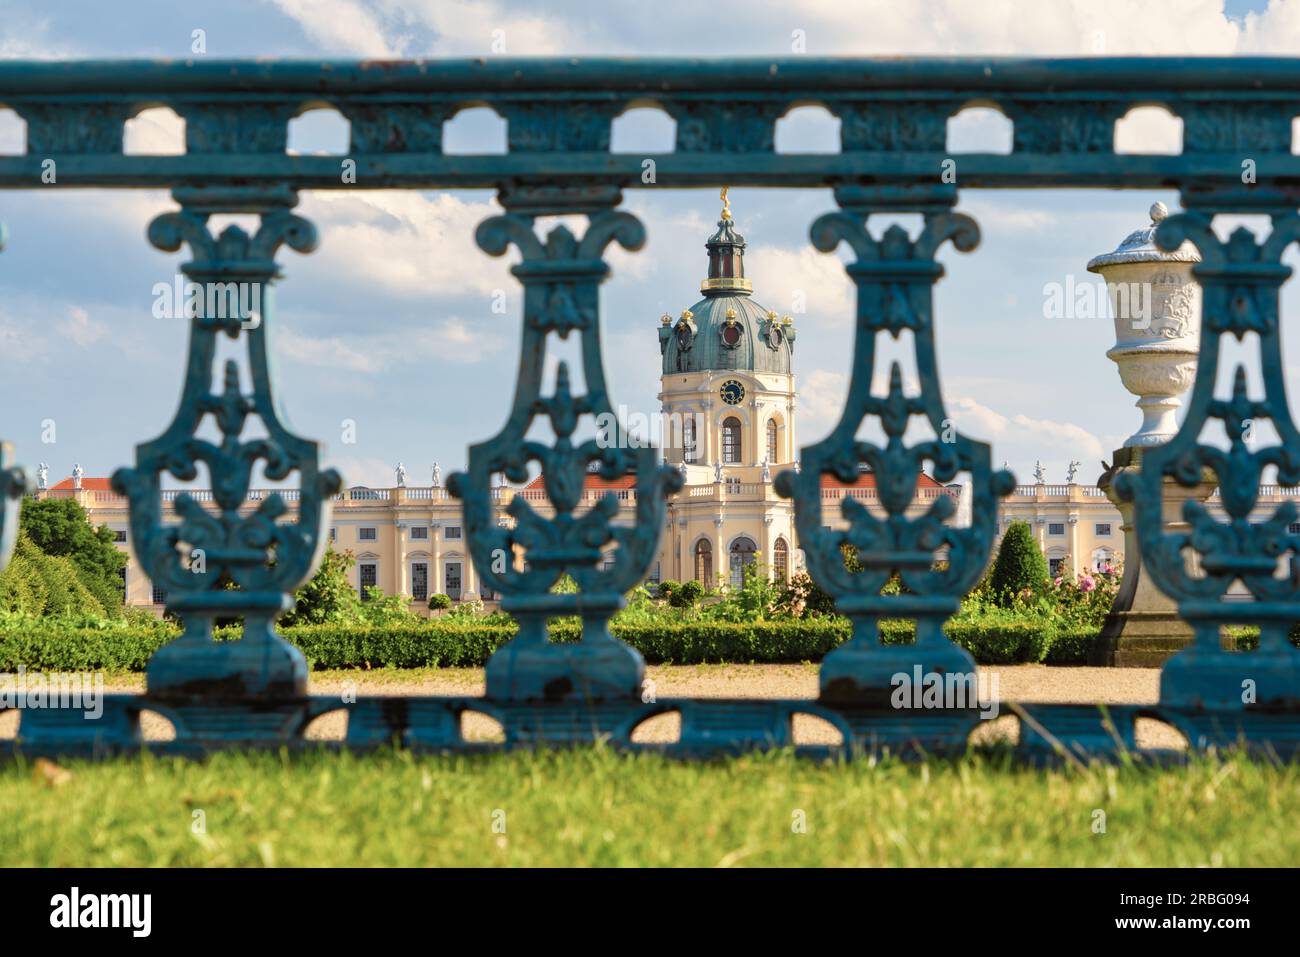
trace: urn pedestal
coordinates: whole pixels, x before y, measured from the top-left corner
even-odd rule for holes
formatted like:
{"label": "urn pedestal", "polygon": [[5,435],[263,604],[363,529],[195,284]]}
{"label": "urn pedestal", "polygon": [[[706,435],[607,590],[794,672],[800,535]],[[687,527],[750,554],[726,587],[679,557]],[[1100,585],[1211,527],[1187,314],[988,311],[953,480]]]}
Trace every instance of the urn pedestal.
{"label": "urn pedestal", "polygon": [[[1098,479],[1098,485],[1121,514],[1125,559],[1120,588],[1089,657],[1089,665],[1119,667],[1161,667],[1167,659],[1191,643],[1194,630],[1177,615],[1175,602],[1159,590],[1143,568],[1134,520],[1134,503],[1119,498],[1114,489],[1115,481],[1124,471],[1140,471],[1143,447],[1127,447],[1115,451],[1113,465]],[[1171,532],[1187,530],[1182,518],[1183,504],[1188,500],[1205,501],[1214,491],[1216,483],[1212,472],[1207,472],[1204,481],[1193,487],[1184,486],[1167,477],[1164,482],[1162,500],[1164,525]]]}
{"label": "urn pedestal", "polygon": [[[1177,433],[1179,398],[1194,382],[1200,337],[1201,292],[1191,270],[1201,258],[1190,242],[1171,252],[1156,247],[1153,234],[1168,212],[1161,202],[1150,207],[1151,224],[1130,234],[1114,251],[1093,258],[1086,267],[1104,278],[1112,306],[1116,343],[1106,354],[1117,364],[1123,386],[1139,398],[1136,404],[1143,415],[1142,427],[1126,440],[1097,484],[1121,514],[1124,537],[1124,572],[1120,588],[1090,657],[1090,664],[1125,667],[1158,667],[1192,641],[1193,630],[1177,616],[1175,603],[1161,592],[1143,571],[1134,518],[1134,505],[1119,498],[1113,487],[1123,472],[1140,470],[1143,450],[1166,443]],[[1162,520],[1170,533],[1183,529],[1183,505],[1189,498],[1204,502],[1215,489],[1214,473],[1206,473],[1202,482],[1187,488],[1166,477],[1163,485]]]}

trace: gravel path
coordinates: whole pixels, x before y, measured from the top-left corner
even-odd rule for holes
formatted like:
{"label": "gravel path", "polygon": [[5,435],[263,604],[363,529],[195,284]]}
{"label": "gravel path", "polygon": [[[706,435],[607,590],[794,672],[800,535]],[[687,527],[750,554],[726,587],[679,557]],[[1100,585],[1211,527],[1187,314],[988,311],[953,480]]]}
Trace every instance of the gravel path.
{"label": "gravel path", "polygon": [[[1018,665],[982,668],[997,698],[1004,701],[1129,704],[1155,703],[1158,698],[1159,670]],[[658,697],[815,698],[818,687],[816,665],[698,665],[648,667],[648,676]],[[344,693],[398,695],[482,695],[485,689],[482,669],[377,670],[373,671],[327,671],[312,674],[311,693],[324,695]],[[1149,719],[1140,719],[1137,729],[1139,747],[1185,748],[1185,740],[1170,727]],[[812,716],[796,716],[794,731],[797,743],[834,743],[839,734],[827,724]],[[663,715],[640,725],[634,739],[641,741],[674,741],[681,725],[677,715]],[[313,739],[342,739],[346,728],[346,715],[337,713],[318,718],[307,731]],[[500,727],[484,715],[468,714],[463,728],[467,737],[474,740],[500,740]],[[1017,720],[1005,713],[977,730],[975,740],[988,741],[1015,736]],[[146,713],[143,724],[146,739],[159,740],[172,736],[168,721]],[[106,691],[142,691],[143,678],[129,675],[109,683]],[[0,718],[0,736],[14,734]]]}

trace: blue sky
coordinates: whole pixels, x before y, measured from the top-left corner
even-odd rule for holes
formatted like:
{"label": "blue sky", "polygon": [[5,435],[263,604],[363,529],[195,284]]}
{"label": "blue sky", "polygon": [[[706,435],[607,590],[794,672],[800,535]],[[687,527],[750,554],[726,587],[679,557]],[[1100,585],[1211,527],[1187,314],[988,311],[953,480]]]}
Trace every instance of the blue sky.
{"label": "blue sky", "polygon": [[[115,4],[109,16],[102,2],[7,0],[0,32],[0,57],[189,56],[193,30],[204,30],[208,57],[260,56],[319,57],[490,55],[493,39],[504,40],[507,54],[789,55],[792,32],[803,31],[808,54],[1084,54],[1101,44],[1109,54],[1300,53],[1300,3],[1102,0],[847,2],[799,0],[774,7],[733,2],[632,4],[353,0],[293,0]],[[321,228],[322,248],[308,257],[284,250],[276,332],[281,396],[296,431],[325,442],[327,458],[352,484],[388,484],[398,459],[423,484],[435,459],[447,472],[463,464],[466,445],[497,432],[511,399],[519,301],[505,261],[491,259],[472,246],[473,227],[496,209],[488,193],[305,194],[300,210]],[[186,331],[183,321],[152,318],[152,287],[171,280],[184,256],[159,253],[143,239],[148,220],[172,206],[165,192],[68,191],[0,195],[11,244],[0,256],[0,402],[9,413],[1,429],[25,463],[49,462],[53,482],[79,461],[88,475],[107,475],[168,423],[179,390]],[[960,204],[983,227],[983,243],[973,254],[944,253],[949,272],[937,295],[939,362],[950,412],[965,432],[987,441],[1028,482],[1035,458],[1047,464],[1049,481],[1063,481],[1067,461],[1078,458],[1086,481],[1141,420],[1105,352],[1114,342],[1109,319],[1044,319],[1043,285],[1091,279],[1083,264],[1143,224],[1155,198],[1176,206],[1172,193],[972,192]],[[801,291],[808,303],[797,320],[798,441],[815,442],[833,423],[847,382],[852,290],[837,261],[807,244],[808,224],[833,206],[829,192],[732,190],[732,209],[749,243],[748,267],[759,303],[785,313]],[[692,305],[705,267],[703,243],[717,216],[716,193],[669,189],[630,191],[625,204],[647,224],[650,242],[640,254],[613,254],[615,273],[604,293],[607,374],[615,400],[638,412],[656,409],[659,315]],[[828,116],[791,117],[778,132],[778,148],[833,148],[836,133]],[[295,127],[291,148],[340,152],[347,133],[339,118],[314,113]],[[503,141],[502,125],[489,116],[462,114],[447,139],[464,151],[484,151]],[[616,129],[616,148],[652,150],[671,135],[662,116],[627,116]],[[990,117],[960,119],[951,134],[969,149],[995,144],[1004,133]],[[135,148],[161,149],[180,135],[167,121],[144,117],[127,134]],[[1157,120],[1137,116],[1126,136],[1134,147],[1157,146],[1168,133]],[[0,112],[0,152],[18,149],[22,129]],[[508,292],[508,315],[491,311],[496,289]],[[342,421],[356,421],[356,443],[342,443]],[[1300,351],[1288,346],[1288,369],[1300,369]]]}

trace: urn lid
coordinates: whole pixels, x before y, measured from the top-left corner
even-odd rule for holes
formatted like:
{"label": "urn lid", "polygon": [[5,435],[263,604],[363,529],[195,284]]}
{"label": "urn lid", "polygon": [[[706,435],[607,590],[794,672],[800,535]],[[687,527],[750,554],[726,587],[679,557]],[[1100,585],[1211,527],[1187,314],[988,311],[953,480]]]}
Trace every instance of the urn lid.
{"label": "urn lid", "polygon": [[1194,263],[1202,260],[1191,241],[1185,242],[1176,250],[1168,253],[1154,243],[1154,234],[1159,225],[1168,215],[1168,210],[1164,203],[1156,201],[1150,208],[1151,225],[1134,231],[1111,252],[1096,256],[1087,263],[1087,270],[1099,273],[1103,267],[1132,263],[1159,262],[1173,262]]}

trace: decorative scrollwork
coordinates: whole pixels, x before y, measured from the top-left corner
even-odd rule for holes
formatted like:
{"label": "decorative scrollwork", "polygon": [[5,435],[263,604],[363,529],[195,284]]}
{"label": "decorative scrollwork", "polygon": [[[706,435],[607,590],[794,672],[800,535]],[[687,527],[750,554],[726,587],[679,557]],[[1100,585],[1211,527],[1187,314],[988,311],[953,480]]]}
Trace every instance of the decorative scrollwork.
{"label": "decorative scrollwork", "polygon": [[[992,470],[989,446],[954,432],[943,408],[933,341],[932,286],[944,271],[933,255],[948,240],[965,252],[978,245],[979,229],[969,217],[950,213],[927,214],[923,233],[913,241],[900,226],[892,226],[877,240],[867,230],[868,209],[826,214],[812,225],[813,244],[825,253],[846,241],[858,256],[847,268],[857,287],[857,324],[849,395],[840,420],[826,440],[804,449],[799,472],[784,471],[777,478],[777,492],[795,500],[797,526],[811,574],[854,622],[853,639],[825,658],[820,679],[823,699],[875,703],[890,690],[890,676],[918,664],[933,671],[974,670],[974,661],[944,638],[940,627],[984,569],[995,529],[996,500],[1014,488],[1012,473]],[[920,394],[905,395],[899,364],[891,365],[887,395],[872,394],[877,334],[884,332],[897,339],[905,328],[913,333]],[[905,514],[916,497],[918,478],[928,462],[936,480],[947,483],[963,471],[970,472],[975,500],[970,527],[949,526],[956,507],[948,495],[936,497],[922,515]],[[840,506],[848,528],[832,529],[822,524],[821,479],[826,474],[847,485],[855,484],[865,463],[875,478],[884,517],[878,517],[853,496],[845,495]],[[892,616],[917,618],[917,647],[887,648],[879,646],[878,621]],[[906,446],[904,437],[913,416],[926,419],[938,438]],[[861,424],[871,416],[878,419],[887,437],[883,447],[855,438]],[[904,594],[881,594],[893,573],[900,576]],[[862,570],[850,571],[845,552],[852,553]],[[946,548],[946,564],[935,561]]]}
{"label": "decorative scrollwork", "polygon": [[[1250,703],[1241,683],[1248,678],[1255,686],[1259,703],[1294,701],[1300,675],[1300,654],[1287,641],[1286,632],[1300,616],[1300,537],[1290,532],[1299,515],[1294,502],[1286,499],[1269,516],[1253,519],[1266,470],[1275,469],[1277,483],[1290,488],[1300,484],[1300,438],[1290,413],[1280,349],[1279,290],[1292,271],[1280,261],[1287,247],[1300,238],[1300,216],[1273,215],[1271,233],[1262,243],[1243,226],[1222,241],[1213,233],[1212,215],[1193,212],[1171,217],[1161,224],[1155,238],[1160,247],[1173,250],[1189,239],[1203,256],[1193,272],[1203,289],[1203,318],[1197,373],[1184,423],[1170,442],[1144,451],[1140,473],[1124,475],[1117,483],[1118,494],[1135,503],[1136,526],[1144,563],[1159,588],[1178,602],[1179,614],[1194,626],[1195,642],[1168,662],[1162,675],[1162,700],[1234,708]],[[1249,332],[1257,335],[1265,395],[1258,400],[1248,395],[1246,367],[1236,365],[1229,396],[1216,396],[1222,339],[1229,334],[1241,342]],[[1187,530],[1172,531],[1162,522],[1161,483],[1167,475],[1185,487],[1216,480],[1224,519],[1215,517],[1203,503],[1188,499],[1183,507]],[[1261,627],[1260,652],[1244,657],[1221,650],[1221,626],[1235,622],[1257,623]],[[1201,440],[1212,420],[1226,433],[1226,449]],[[1260,423],[1270,422],[1279,442],[1260,447]],[[1239,582],[1255,601],[1229,600],[1228,591]]]}
{"label": "decorative scrollwork", "polygon": [[[488,695],[497,699],[626,697],[638,693],[644,666],[637,652],[610,637],[606,621],[624,602],[622,595],[643,578],[652,563],[665,515],[665,496],[682,485],[678,471],[657,465],[655,448],[630,442],[612,412],[605,385],[600,344],[598,286],[610,273],[602,252],[613,241],[632,251],[644,245],[644,228],[632,214],[607,209],[589,214],[589,227],[580,241],[564,225],[554,227],[543,242],[534,231],[532,214],[509,213],[483,221],[477,232],[478,245],[491,255],[501,255],[514,243],[524,258],[512,271],[525,289],[520,374],[510,417],[500,434],[471,448],[467,471],[450,476],[449,490],[463,501],[468,544],[477,570],[489,587],[503,594],[502,607],[520,620],[520,636],[496,654],[487,666]],[[527,481],[531,462],[540,463],[542,481],[554,515],[546,518],[522,496],[514,496],[507,510],[515,525],[503,528],[494,517],[489,490],[491,475],[500,473],[513,482]],[[547,339],[553,333],[564,339],[576,331],[580,337],[586,393],[574,395],[567,363],[558,364],[553,393],[542,395]],[[579,512],[586,480],[593,473],[605,480],[636,476],[636,522],[630,527],[611,524],[619,509],[616,496],[607,493],[584,512]],[[584,624],[582,640],[575,645],[551,645],[547,639],[547,620],[561,614],[581,614]],[[547,418],[556,437],[552,446],[526,438],[537,418]],[[597,439],[574,441],[580,418],[591,415],[600,428]],[[554,594],[550,590],[565,572],[578,584],[578,594]]]}
{"label": "decorative scrollwork", "polygon": [[[324,548],[331,497],[342,485],[337,472],[319,469],[319,445],[290,433],[274,398],[268,361],[271,284],[281,275],[273,257],[281,244],[306,253],[316,248],[315,227],[284,206],[237,195],[216,202],[179,196],[183,209],[156,217],[148,231],[152,244],[169,252],[188,244],[195,258],[181,268],[203,296],[193,309],[187,373],[177,414],[163,435],[137,447],[135,467],[119,469],[112,478],[115,490],[129,497],[135,553],[155,584],[166,589],[169,607],[185,618],[185,634],[150,659],[150,693],[201,692],[265,694],[304,693],[307,669],[301,654],[274,634],[273,621],[290,606],[292,590],[312,573]],[[267,479],[281,482],[297,472],[300,482],[297,520],[285,521],[290,508],[281,492],[265,496],[250,513],[243,509],[255,467],[261,462]],[[186,482],[198,478],[200,464],[210,473],[213,509],[185,491],[175,497],[174,508],[179,524],[163,523],[161,481],[164,473]],[[220,388],[214,388],[217,334],[246,341],[250,382],[246,388],[234,360],[224,363]],[[257,212],[262,224],[253,236],[233,224],[214,237],[208,226],[209,216],[217,212]],[[244,638],[238,642],[213,643],[211,631],[216,614],[245,617]],[[248,418],[260,419],[266,437],[242,439]],[[199,437],[200,428],[210,415],[220,434],[218,442]]]}

